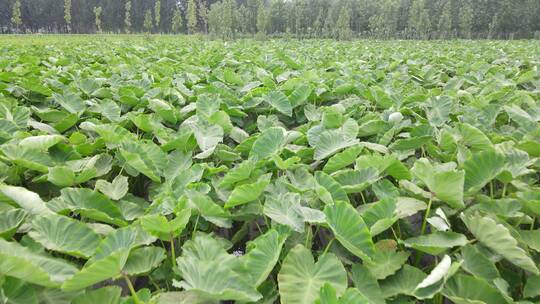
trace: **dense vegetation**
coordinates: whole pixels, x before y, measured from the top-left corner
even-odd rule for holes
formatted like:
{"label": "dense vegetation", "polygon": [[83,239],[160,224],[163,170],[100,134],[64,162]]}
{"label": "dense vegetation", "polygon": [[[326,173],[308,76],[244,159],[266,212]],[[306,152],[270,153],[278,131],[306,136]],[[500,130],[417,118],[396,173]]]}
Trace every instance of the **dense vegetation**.
{"label": "dense vegetation", "polygon": [[537,219],[540,215],[540,44],[529,42],[402,42],[266,41],[212,42],[181,38],[41,37],[8,37],[0,39],[0,303],[214,303],[227,300],[236,303],[328,304],[333,303],[447,303],[534,303],[540,299],[540,230]]}
{"label": "dense vegetation", "polygon": [[540,1],[535,0],[326,0],[118,0],[1,0],[0,5],[0,32],[56,32],[87,33],[102,32],[123,33],[143,32],[164,33],[203,33],[226,38],[245,36],[285,35],[299,37],[319,37],[346,39],[353,37],[436,39],[457,38],[480,38],[507,39],[540,37]]}

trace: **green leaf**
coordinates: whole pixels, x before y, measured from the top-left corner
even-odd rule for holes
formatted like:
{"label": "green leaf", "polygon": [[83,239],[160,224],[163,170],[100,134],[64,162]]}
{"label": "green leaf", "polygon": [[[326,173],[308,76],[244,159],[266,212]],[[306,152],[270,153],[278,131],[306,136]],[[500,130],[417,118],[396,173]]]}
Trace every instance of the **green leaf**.
{"label": "green leaf", "polygon": [[394,249],[387,249],[383,250],[377,250],[370,261],[365,261],[364,265],[377,280],[384,279],[398,271],[407,260],[409,256],[409,253],[401,251],[397,251]]}
{"label": "green leaf", "polygon": [[478,245],[467,245],[461,249],[461,252],[463,260],[462,268],[466,271],[474,275],[474,276],[483,278],[490,282],[500,277],[497,267],[494,265],[496,264],[480,251]]}
{"label": "green leaf", "polygon": [[330,158],[325,165],[323,169],[325,173],[329,174],[336,171],[346,167],[354,163],[356,159],[363,149],[364,146],[358,145],[347,148],[343,151],[336,154]]}
{"label": "green leaf", "polygon": [[452,163],[440,165],[432,165],[427,159],[423,158],[416,161],[411,171],[415,177],[421,180],[436,197],[445,202],[454,209],[459,209],[464,207],[463,198],[465,172],[460,170],[454,170]]}
{"label": "green leaf", "polygon": [[48,170],[47,180],[57,186],[62,187],[66,187],[73,186],[76,182],[76,177],[74,172],[69,167],[63,166],[56,166]]}
{"label": "green leaf", "polygon": [[465,171],[465,191],[468,193],[473,193],[478,191],[504,170],[505,159],[504,155],[491,151],[483,151],[475,154],[462,165]]}
{"label": "green leaf", "polygon": [[83,223],[67,217],[51,214],[35,217],[32,222],[32,230],[27,234],[33,239],[42,245],[47,249],[64,253],[77,257],[88,258],[92,255],[102,239],[90,228]]}
{"label": "green leaf", "polygon": [[122,250],[114,252],[110,255],[91,263],[90,260],[82,269],[69,279],[62,284],[62,291],[73,291],[83,289],[92,285],[111,278],[115,278],[119,276],[125,264],[129,254],[129,250]]}
{"label": "green leaf", "polygon": [[445,287],[442,292],[445,296],[453,302],[459,304],[472,304],[509,303],[505,297],[495,288],[486,281],[480,278],[458,274],[449,279],[446,283]]}
{"label": "green leaf", "polygon": [[151,247],[144,247],[135,249],[131,251],[123,268],[123,272],[131,276],[139,275],[147,273],[158,266],[166,257],[166,253],[163,248],[159,247],[149,246]]}
{"label": "green leaf", "polygon": [[19,227],[24,221],[27,215],[27,213],[22,209],[11,209],[13,210],[0,211],[0,238],[5,238],[3,239],[9,240],[16,232]]}
{"label": "green leaf", "polygon": [[446,254],[441,261],[436,265],[427,277],[422,280],[416,287],[414,291],[415,298],[422,299],[431,298],[443,288],[444,284],[449,277],[453,275],[456,270],[452,265],[451,258]]}
{"label": "green leaf", "polygon": [[188,223],[191,215],[190,209],[185,209],[177,213],[175,219],[168,221],[166,217],[158,214],[148,215],[144,216],[140,218],[141,225],[144,230],[148,232],[162,240],[169,241],[173,238],[179,236],[184,229]]}
{"label": "green leaf", "polygon": [[66,140],[64,136],[58,135],[41,135],[37,136],[26,137],[19,142],[19,145],[26,148],[46,151],[51,147],[61,142]]}
{"label": "green leaf", "polygon": [[225,208],[231,208],[240,205],[248,203],[255,200],[264,192],[265,188],[270,184],[271,174],[265,174],[258,179],[256,183],[246,184],[235,187],[225,204]]}
{"label": "green leaf", "polygon": [[369,231],[367,226],[358,212],[349,204],[344,202],[339,201],[334,204],[325,206],[324,212],[327,218],[327,223],[338,241],[353,254],[365,260],[371,260],[375,253],[375,248]]}
{"label": "green leaf", "polygon": [[297,245],[287,255],[278,274],[278,281],[281,303],[286,304],[292,303],[299,304],[313,304],[318,297],[320,288],[326,283],[329,283],[336,291],[338,295],[342,295],[347,286],[347,274],[343,266],[337,257],[332,254],[326,254],[321,256],[316,263],[310,251],[301,245]]}
{"label": "green leaf", "polygon": [[300,195],[295,193],[286,193],[278,195],[268,196],[267,195],[263,209],[264,214],[277,223],[288,226],[295,231],[302,233],[305,229],[304,220],[300,211]]}
{"label": "green leaf", "polygon": [[512,236],[507,228],[490,218],[477,215],[462,215],[461,218],[469,230],[475,237],[480,242],[484,245],[505,258],[511,263],[528,271],[534,274],[540,274],[540,272],[534,262],[523,249],[519,247],[516,239]]}
{"label": "green leaf", "polygon": [[405,246],[433,255],[438,255],[453,247],[460,246],[465,246],[467,243],[467,238],[462,234],[449,231],[438,231],[431,234],[423,235],[411,238],[404,240]]}
{"label": "green leaf", "polygon": [[122,290],[119,286],[107,286],[102,288],[86,291],[85,293],[80,295],[73,299],[72,304],[94,304],[98,303],[103,304],[116,304],[120,303],[120,298]]}
{"label": "green leaf", "polygon": [[353,264],[351,271],[351,278],[355,286],[371,303],[376,304],[382,304],[386,303],[382,294],[381,289],[377,280],[368,269],[364,266],[360,264]]}
{"label": "green leaf", "polygon": [[[347,195],[339,183],[335,181],[332,177],[321,171],[317,171],[315,174],[315,178],[318,185],[323,191],[323,193],[327,193],[330,197],[327,199],[320,198],[326,203],[331,203],[337,201],[344,201],[348,202],[349,200]],[[321,190],[315,189],[319,192]]]}
{"label": "green leaf", "polygon": [[182,281],[173,283],[174,286],[193,292],[209,300],[257,301],[262,297],[254,287],[253,282],[249,282],[250,277],[246,277],[235,268],[239,262],[236,257],[228,254],[219,242],[208,235],[198,235],[192,240],[188,241],[184,244],[182,256],[177,258],[178,269],[182,277]]}
{"label": "green leaf", "polygon": [[250,152],[250,158],[254,158],[256,160],[260,160],[275,154],[278,153],[281,148],[285,142],[285,132],[283,128],[277,127],[273,127],[263,131],[254,142]]}
{"label": "green leaf", "polygon": [[119,200],[127,194],[128,190],[128,178],[122,175],[118,175],[113,179],[112,183],[105,180],[98,180],[95,185],[95,189],[100,191],[108,197],[113,200]]}
{"label": "green leaf", "polygon": [[278,111],[283,114],[290,117],[292,116],[292,108],[291,104],[289,100],[285,94],[279,91],[273,91],[264,97],[265,101]]}
{"label": "green leaf", "polygon": [[355,120],[349,119],[339,129],[324,129],[320,126],[313,127],[309,130],[307,135],[310,146],[315,148],[314,160],[321,160],[333,155],[341,150],[356,145],[360,141],[356,138],[358,133],[358,125]]}
{"label": "green leaf", "polygon": [[416,286],[422,282],[427,275],[419,269],[409,265],[404,265],[403,268],[394,275],[382,281],[380,286],[383,294],[385,298],[393,297],[400,294],[409,295],[413,295]]}
{"label": "green leaf", "polygon": [[2,195],[6,197],[17,205],[23,208],[30,214],[34,215],[51,214],[53,213],[46,205],[39,196],[39,195],[26,189],[27,188],[5,185],[0,184],[0,191]]}
{"label": "green leaf", "polygon": [[67,279],[73,276],[78,271],[75,267],[61,259],[53,258],[43,254],[34,253],[29,249],[20,245],[15,242],[8,242],[0,238],[0,274],[17,278],[30,283],[47,287],[58,287]]}
{"label": "green leaf", "polygon": [[253,282],[253,285],[257,287],[263,283],[268,277],[278,261],[281,253],[282,248],[285,242],[285,238],[279,235],[277,231],[271,228],[268,232],[247,243],[246,249],[247,253],[240,258],[242,265],[243,272],[250,277],[250,282]]}

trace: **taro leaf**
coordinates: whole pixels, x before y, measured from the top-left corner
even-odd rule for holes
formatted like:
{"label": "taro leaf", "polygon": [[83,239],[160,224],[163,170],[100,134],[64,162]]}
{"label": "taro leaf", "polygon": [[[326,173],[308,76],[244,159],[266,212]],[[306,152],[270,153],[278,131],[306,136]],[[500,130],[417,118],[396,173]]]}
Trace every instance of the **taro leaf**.
{"label": "taro leaf", "polygon": [[401,251],[397,251],[394,249],[379,249],[374,254],[371,261],[365,261],[364,265],[374,277],[378,280],[384,279],[389,276],[393,274],[400,269],[407,260],[409,256],[409,253]]}
{"label": "taro leaf", "polygon": [[313,90],[312,86],[308,84],[301,84],[300,86],[296,87],[292,93],[288,96],[288,99],[293,108],[301,105],[305,103],[311,94]]}
{"label": "taro leaf", "polygon": [[428,135],[426,136],[421,136],[410,138],[396,140],[389,148],[390,150],[394,151],[415,150],[421,147],[426,144],[432,140],[432,136]]}
{"label": "taro leaf", "polygon": [[523,296],[526,298],[532,298],[536,297],[540,295],[540,276],[538,275],[528,276],[523,292]]}
{"label": "taro leaf", "polygon": [[240,205],[248,203],[257,199],[263,192],[270,182],[271,174],[265,174],[258,179],[255,183],[247,184],[242,185],[235,187],[225,204],[225,208],[231,208]]}
{"label": "taro leaf", "polygon": [[371,204],[365,209],[363,211],[361,215],[367,226],[369,227],[371,235],[374,236],[379,234],[391,227],[398,219],[396,212],[396,204],[397,200],[392,197],[386,197],[379,201]]}
{"label": "taro leaf", "polygon": [[448,255],[445,255],[441,261],[435,266],[428,276],[419,283],[414,290],[414,294],[416,298],[421,299],[431,298],[443,288],[444,284],[448,278],[452,276],[457,270],[459,268],[459,264],[452,264],[451,259]]}
{"label": "taro leaf", "polygon": [[138,227],[134,226],[127,227],[118,229],[111,233],[100,243],[91,259],[89,259],[82,269],[62,285],[62,290],[67,291],[72,291],[82,289],[102,281],[120,276],[125,265],[131,250],[140,245],[152,243],[155,239],[150,237]]}
{"label": "taro leaf", "polygon": [[44,215],[53,213],[46,205],[41,199],[38,194],[30,191],[23,187],[19,187],[0,184],[0,193],[7,198],[12,201],[17,205],[21,207],[30,214],[35,215]]}
{"label": "taro leaf", "polygon": [[150,247],[143,247],[135,249],[131,251],[123,268],[123,272],[131,276],[144,274],[149,272],[153,269],[157,267],[166,257],[166,253],[164,249],[160,247],[148,246]]}
{"label": "taro leaf", "polygon": [[287,255],[278,274],[278,281],[281,303],[286,304],[292,303],[299,304],[313,304],[318,297],[320,288],[327,282],[336,290],[337,295],[343,294],[347,286],[347,274],[345,269],[337,257],[330,253],[320,256],[317,262],[315,262],[311,252],[302,245],[296,245]]}
{"label": "taro leaf", "polygon": [[76,177],[74,172],[69,167],[63,166],[55,166],[55,167],[48,169],[47,180],[57,186],[62,187],[66,187],[73,186],[76,182]]}
{"label": "taro leaf", "polygon": [[501,303],[511,303],[501,294],[499,290],[491,285],[486,281],[480,278],[459,274],[457,274],[448,280],[445,287],[442,291],[445,297],[446,297],[453,302],[459,304],[464,304],[471,303],[478,304]]}
{"label": "taro leaf", "polygon": [[360,144],[356,146],[353,146],[348,148],[343,151],[336,154],[329,159],[323,169],[324,172],[329,174],[335,171],[339,170],[352,164],[353,164],[363,148]]}
{"label": "taro leaf", "polygon": [[518,243],[507,228],[501,224],[499,224],[494,220],[488,217],[484,217],[479,215],[462,215],[461,218],[469,230],[479,242],[505,258],[511,263],[528,271],[534,274],[540,274],[540,272],[532,259],[527,254],[525,250],[518,246]]}
{"label": "taro leaf", "polygon": [[480,190],[500,173],[504,170],[505,159],[504,155],[491,151],[483,151],[475,154],[462,165],[465,171],[465,186],[464,188],[467,193],[474,193]]}
{"label": "taro leaf", "polygon": [[113,200],[119,200],[127,194],[128,190],[128,178],[121,175],[119,175],[114,178],[112,182],[109,182],[105,180],[100,180],[96,181],[95,188],[104,194],[108,197]]}
{"label": "taro leaf", "polygon": [[39,150],[46,151],[51,147],[65,140],[64,136],[58,135],[41,135],[37,136],[33,136],[22,139],[19,143],[20,147]]}
{"label": "taro leaf", "polygon": [[432,165],[427,159],[423,158],[416,161],[412,169],[412,172],[415,177],[421,180],[436,197],[449,204],[452,208],[459,209],[464,207],[463,198],[463,191],[465,176],[465,172],[460,170],[453,170],[452,165],[447,164],[443,165]]}
{"label": "taro leaf", "polygon": [[[105,196],[99,193],[86,188],[66,188],[62,189],[60,198],[68,210],[96,210],[104,214],[112,219],[121,219],[121,213],[119,208]],[[99,213],[95,215],[99,217]],[[100,221],[100,218],[95,219]]]}
{"label": "taro leaf", "polygon": [[413,295],[416,286],[422,282],[426,278],[426,274],[419,269],[409,265],[404,265],[402,269],[395,274],[391,276],[380,282],[380,286],[383,294],[385,298],[391,297],[402,294],[407,295]]}
{"label": "taro leaf", "polygon": [[202,234],[196,236],[193,240],[187,241],[183,246],[183,255],[177,258],[178,269],[182,276],[182,281],[173,283],[174,286],[193,292],[210,300],[256,301],[262,297],[254,287],[253,282],[249,282],[250,278],[239,272],[236,268],[239,264],[238,258],[228,254],[219,242],[208,235]]}
{"label": "taro leaf", "polygon": [[83,289],[97,283],[111,278],[115,278],[119,276],[126,262],[129,252],[128,250],[120,250],[114,252],[110,255],[91,263],[89,262],[78,272],[74,276],[67,280],[62,285],[62,291],[73,291]]}
{"label": "taro leaf", "polygon": [[120,149],[120,153],[127,163],[130,166],[139,172],[145,175],[155,182],[161,182],[160,176],[167,165],[167,156],[158,146],[153,143],[148,141],[144,142],[136,142],[131,142],[122,144],[122,148]]}
{"label": "taro leaf", "polygon": [[157,214],[148,215],[144,216],[139,219],[144,230],[148,232],[158,238],[162,240],[169,241],[174,238],[180,235],[188,223],[191,215],[190,209],[185,209],[179,212],[178,212],[173,220],[169,221],[165,216]]}
{"label": "taro leaf", "polygon": [[337,296],[336,291],[332,285],[326,282],[320,290],[319,299],[314,303],[319,304],[368,304],[369,302],[367,298],[355,288],[348,288],[338,300]]}
{"label": "taro leaf", "polygon": [[322,201],[328,204],[337,201],[344,201],[348,202],[349,201],[348,197],[346,193],[343,189],[338,182],[337,182],[331,177],[325,173],[321,171],[317,171],[315,174],[315,178],[317,183],[317,192]]}
{"label": "taro leaf", "polygon": [[324,210],[328,223],[337,240],[354,255],[368,261],[375,255],[375,248],[368,228],[359,213],[349,204],[345,202],[337,201],[335,204],[326,206]]}
{"label": "taro leaf", "polygon": [[275,109],[281,113],[287,116],[292,116],[292,107],[290,102],[285,94],[279,91],[273,91],[264,97],[264,100],[269,104]]}
{"label": "taro leaf", "polygon": [[267,196],[263,210],[263,213],[274,221],[280,224],[285,225],[300,233],[304,231],[304,220],[299,211],[300,205],[300,195],[293,193],[286,193],[284,194]]}
{"label": "taro leaf", "polygon": [[346,193],[359,193],[379,179],[379,174],[377,170],[373,168],[366,168],[364,169],[356,170],[348,169],[342,170],[335,172],[332,176],[342,187]]}
{"label": "taro leaf", "polygon": [[248,161],[244,161],[228,171],[220,182],[219,186],[222,187],[228,188],[237,183],[246,180],[250,177],[256,163],[250,160],[246,160]]}
{"label": "taro leaf", "polygon": [[48,173],[48,167],[54,166],[54,162],[50,156],[50,155],[43,151],[36,149],[32,149],[28,148],[20,147],[16,145],[2,145],[0,148],[4,154],[7,160],[18,166],[43,173]]}
{"label": "taro leaf", "polygon": [[53,214],[35,217],[32,223],[32,230],[27,234],[33,239],[48,249],[71,255],[76,257],[89,258],[94,252],[101,240],[99,236],[90,228],[82,222],[66,217]]}
{"label": "taro leaf", "polygon": [[263,283],[268,277],[278,261],[281,253],[282,248],[285,242],[285,237],[281,236],[276,230],[272,229],[266,233],[247,243],[246,249],[247,253],[240,258],[242,265],[242,270],[250,279],[253,285],[257,287]]}
{"label": "taro leaf", "polygon": [[461,249],[461,252],[463,261],[462,268],[466,271],[474,275],[474,276],[483,278],[490,282],[500,277],[498,270],[494,262],[489,259],[486,255],[479,250],[478,245],[467,245]]}
{"label": "taro leaf", "polygon": [[352,266],[351,274],[351,278],[353,282],[355,287],[368,299],[369,299],[370,303],[377,304],[384,304],[385,302],[381,289],[377,280],[366,267],[360,264],[356,264]]}
{"label": "taro leaf", "polygon": [[263,131],[254,142],[250,152],[250,157],[256,160],[260,160],[275,154],[278,153],[281,148],[285,142],[285,132],[283,128],[277,127],[273,127]]}
{"label": "taro leaf", "polygon": [[17,278],[30,283],[47,287],[59,287],[63,282],[71,277],[77,272],[77,268],[62,259],[53,258],[43,254],[36,253],[27,248],[15,242],[8,242],[0,238],[0,274]]}
{"label": "taro leaf", "polygon": [[16,232],[18,228],[23,222],[28,214],[22,209],[11,209],[13,210],[0,211],[0,238],[5,238],[3,239],[9,240]]}
{"label": "taro leaf", "polygon": [[467,244],[467,238],[462,234],[449,231],[447,232],[439,231],[431,234],[418,236],[404,240],[405,246],[433,255],[438,255],[453,247],[459,246],[463,246]]}
{"label": "taro leaf", "polygon": [[98,303],[103,304],[116,304],[120,303],[120,299],[122,290],[120,286],[107,286],[98,289],[86,291],[86,292],[74,298],[72,304],[94,304]]}
{"label": "taro leaf", "polygon": [[355,145],[359,143],[358,139],[356,138],[358,133],[358,125],[355,120],[349,119],[338,129],[325,129],[321,126],[317,126],[310,129],[307,135],[310,146],[315,148],[314,160],[321,160],[333,155],[341,150]]}
{"label": "taro leaf", "polygon": [[204,159],[211,155],[218,144],[223,141],[224,132],[223,129],[220,125],[211,125],[207,123],[198,123],[192,127],[193,133],[199,147],[202,152],[194,157]]}

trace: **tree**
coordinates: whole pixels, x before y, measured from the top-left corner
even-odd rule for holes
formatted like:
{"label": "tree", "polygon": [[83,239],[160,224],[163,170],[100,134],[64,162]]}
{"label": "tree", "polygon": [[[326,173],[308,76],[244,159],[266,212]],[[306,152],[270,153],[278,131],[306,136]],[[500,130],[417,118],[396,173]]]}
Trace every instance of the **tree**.
{"label": "tree", "polygon": [[199,15],[202,25],[204,33],[208,34],[208,9],[204,1],[200,1],[202,2],[199,2],[198,9]]}
{"label": "tree", "polygon": [[369,28],[372,33],[377,37],[382,38],[388,38],[393,36],[396,34],[398,26],[398,20],[399,8],[398,4],[396,0],[381,0],[378,4],[376,9],[376,13],[369,18]]}
{"label": "tree", "polygon": [[425,7],[424,0],[414,0],[411,9],[409,13],[409,19],[407,29],[417,38],[426,39],[430,32],[430,23],[428,10]]}
{"label": "tree", "polygon": [[102,33],[101,20],[102,7],[100,6],[98,7],[94,7],[93,11],[95,16],[95,22],[96,28],[98,33]]}
{"label": "tree", "polygon": [[257,13],[257,20],[256,25],[258,34],[263,36],[266,35],[267,31],[267,22],[266,11],[263,3],[260,3]]}
{"label": "tree", "polygon": [[347,6],[343,6],[340,12],[336,25],[337,34],[337,38],[340,40],[348,40],[352,38],[351,21],[350,10]]}
{"label": "tree", "polygon": [[16,0],[13,5],[12,11],[12,15],[11,20],[12,23],[18,31],[20,26],[22,25],[21,12],[21,5],[20,0]]}
{"label": "tree", "polygon": [[65,0],[64,3],[64,18],[67,28],[68,32],[71,32],[71,22],[72,18],[71,13],[71,8],[72,4],[71,0]]}
{"label": "tree", "polygon": [[188,33],[191,34],[195,33],[197,30],[197,6],[195,0],[189,0],[187,6],[187,23]]}
{"label": "tree", "polygon": [[174,33],[180,33],[183,28],[183,21],[181,13],[179,8],[177,6],[174,10],[173,16],[171,20],[171,31]]}
{"label": "tree", "polygon": [[150,9],[147,9],[145,13],[144,21],[143,26],[146,32],[150,33],[152,30],[153,26],[153,22],[152,13]]}
{"label": "tree", "polygon": [[155,24],[159,32],[160,27],[161,15],[161,2],[162,1],[158,0],[155,3],[154,9],[155,23]]}
{"label": "tree", "polygon": [[124,18],[125,31],[128,35],[131,31],[132,24],[131,23],[131,1],[129,0],[127,0],[125,4],[125,20]]}
{"label": "tree", "polygon": [[451,4],[450,0],[447,0],[442,9],[441,17],[439,18],[438,29],[439,38],[443,39],[449,37],[452,30],[452,21],[451,8],[450,4]]}
{"label": "tree", "polygon": [[472,28],[473,16],[473,11],[468,1],[460,8],[459,20],[459,24],[458,24],[460,36],[463,38],[470,39],[471,37]]}
{"label": "tree", "polygon": [[497,31],[499,29],[500,25],[500,20],[499,15],[497,12],[492,18],[492,20],[490,24],[489,25],[489,29],[488,38],[491,39],[495,37],[496,37]]}

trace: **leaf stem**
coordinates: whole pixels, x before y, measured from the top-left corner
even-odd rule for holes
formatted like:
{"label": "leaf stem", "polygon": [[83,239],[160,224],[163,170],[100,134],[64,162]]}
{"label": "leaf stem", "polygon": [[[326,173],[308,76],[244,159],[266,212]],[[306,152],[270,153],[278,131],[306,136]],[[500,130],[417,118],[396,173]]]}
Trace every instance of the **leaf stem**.
{"label": "leaf stem", "polygon": [[421,228],[421,232],[420,235],[424,235],[426,227],[427,221],[427,219],[430,213],[432,203],[432,199],[430,198],[423,220]]}
{"label": "leaf stem", "polygon": [[536,217],[533,217],[532,220],[530,227],[531,232],[533,229],[534,231],[535,220],[536,222]]}
{"label": "leaf stem", "polygon": [[138,297],[138,296],[129,278],[126,274],[124,274],[124,278],[127,284],[132,296],[133,300],[135,304],[142,304],[142,303]]}
{"label": "leaf stem", "polygon": [[328,251],[332,244],[335,239],[336,238],[332,238],[325,248],[322,255],[325,255]]}
{"label": "leaf stem", "polygon": [[306,236],[305,245],[306,248],[311,249],[311,246],[308,247],[308,246],[311,242],[311,236],[312,228],[310,224],[309,224],[307,228]]}
{"label": "leaf stem", "polygon": [[173,268],[176,268],[176,263],[175,258],[176,260],[175,248],[174,237],[172,233],[170,233],[171,242],[170,240],[171,256],[172,264]]}
{"label": "leaf stem", "polygon": [[506,195],[507,187],[507,183],[504,183],[503,186],[501,198],[504,198]]}
{"label": "leaf stem", "polygon": [[195,236],[195,232],[196,232],[199,220],[200,215],[197,215],[196,221],[193,229],[192,236],[192,240],[193,240]]}

